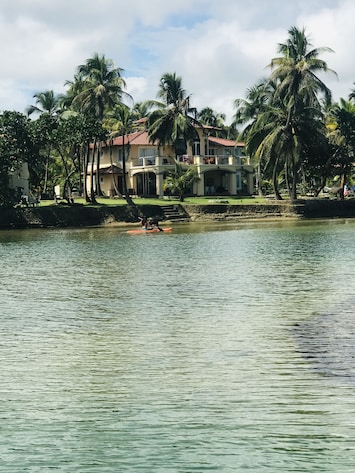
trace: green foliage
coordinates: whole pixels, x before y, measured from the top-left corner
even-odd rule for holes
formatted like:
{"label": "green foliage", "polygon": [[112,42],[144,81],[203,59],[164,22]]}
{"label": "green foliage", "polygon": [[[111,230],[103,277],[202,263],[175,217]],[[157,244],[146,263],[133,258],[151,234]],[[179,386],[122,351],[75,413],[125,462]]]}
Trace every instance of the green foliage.
{"label": "green foliage", "polygon": [[[247,100],[237,100],[235,104],[237,108],[235,121],[248,123],[244,133],[247,143],[249,152],[256,158],[260,167],[266,174],[271,171],[274,190],[277,197],[281,198],[278,188],[279,179],[283,177],[290,199],[297,199],[297,184],[311,178],[309,165],[316,154],[324,151],[324,140],[326,129],[321,112],[321,103],[318,95],[323,95],[328,103],[331,96],[330,91],[322,81],[317,77],[317,73],[330,71],[324,61],[318,58],[319,54],[324,51],[330,51],[329,47],[312,49],[304,30],[293,27],[289,31],[289,36],[285,43],[280,43],[278,49],[282,56],[273,59],[269,65],[272,70],[270,77],[250,89]],[[318,167],[314,165],[313,170]]]}
{"label": "green foliage", "polygon": [[18,199],[15,191],[10,189],[9,182],[10,174],[15,172],[20,169],[23,164],[27,162],[30,165],[37,158],[38,152],[38,148],[33,139],[30,123],[26,116],[18,112],[4,111],[0,116],[0,205],[11,205]]}
{"label": "green foliage", "polygon": [[80,87],[74,82],[72,85],[75,91],[73,98],[72,104],[78,107],[82,112],[95,117],[101,122],[104,117],[105,109],[111,109],[118,103],[120,103],[123,95],[130,97],[123,89],[126,85],[124,80],[121,76],[122,69],[115,66],[112,60],[108,59],[103,55],[95,54],[84,63],[78,67],[78,73],[76,77],[80,80]]}
{"label": "green foliage", "polygon": [[[219,128],[215,133],[228,138],[246,140],[248,151],[258,169],[258,185],[263,186],[272,182],[275,194],[281,197],[278,188],[282,184],[292,199],[296,197],[296,190],[301,187],[318,191],[328,178],[340,174],[344,177],[352,173],[355,150],[355,88],[349,96],[349,103],[341,99],[339,104],[331,107],[331,92],[318,77],[319,73],[333,72],[319,56],[324,52],[330,52],[330,48],[312,48],[304,29],[290,27],[286,41],[278,45],[279,57],[273,58],[269,65],[271,73],[248,90],[246,98],[235,100],[236,113],[231,127],[224,126],[225,117],[207,106],[199,112],[190,106],[190,96],[183,87],[182,78],[175,73],[166,73],[161,77],[157,96],[160,101],[148,101],[134,105],[133,109],[123,104],[123,99],[132,99],[124,90],[123,69],[116,67],[112,60],[96,53],[79,66],[72,81],[66,81],[67,91],[62,97],[49,90],[34,94],[35,104],[28,107],[27,114],[36,114],[37,118],[33,122],[18,112],[3,112],[0,116],[0,205],[6,205],[16,199],[9,185],[9,176],[24,163],[28,163],[32,188],[45,190],[53,188],[55,184],[80,187],[88,172],[89,143],[93,144],[92,155],[91,183],[86,193],[87,200],[95,201],[95,193],[100,194],[100,186],[97,172],[94,180],[94,168],[100,168],[100,143],[119,134],[126,137],[134,128],[134,120],[145,117],[150,141],[162,146],[168,145],[174,148],[176,156],[186,153],[187,143],[197,139],[196,126],[206,125]],[[165,179],[165,188],[183,200],[196,177],[196,169],[192,166],[185,168],[176,160],[176,169]],[[245,124],[244,132],[238,136],[238,124]],[[129,145],[123,151],[129,152]]]}
{"label": "green foliage", "polygon": [[172,194],[175,194],[179,196],[179,201],[183,202],[187,191],[192,187],[193,182],[197,182],[199,179],[197,175],[197,170],[195,166],[191,165],[186,168],[182,166],[182,164],[175,160],[175,170],[170,172],[164,181],[164,190],[168,191]]}
{"label": "green foliage", "polygon": [[200,124],[190,113],[190,97],[182,87],[182,79],[174,74],[167,73],[162,76],[158,93],[158,97],[162,98],[164,102],[155,104],[159,107],[150,113],[148,119],[148,132],[151,143],[156,142],[161,146],[170,145],[174,147],[176,156],[181,155],[186,153],[187,142],[199,138],[194,125]]}

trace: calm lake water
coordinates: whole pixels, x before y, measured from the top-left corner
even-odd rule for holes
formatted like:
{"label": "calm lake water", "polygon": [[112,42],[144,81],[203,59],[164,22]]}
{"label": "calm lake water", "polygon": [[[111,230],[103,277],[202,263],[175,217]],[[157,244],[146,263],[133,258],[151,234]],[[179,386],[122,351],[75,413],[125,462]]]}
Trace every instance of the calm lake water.
{"label": "calm lake water", "polygon": [[170,234],[128,235],[123,228],[14,231],[0,231],[1,278],[0,297],[0,472],[135,473],[251,472],[256,473],[296,472],[354,473],[355,467],[355,220],[338,220],[325,222],[297,222],[230,225],[180,225]]}

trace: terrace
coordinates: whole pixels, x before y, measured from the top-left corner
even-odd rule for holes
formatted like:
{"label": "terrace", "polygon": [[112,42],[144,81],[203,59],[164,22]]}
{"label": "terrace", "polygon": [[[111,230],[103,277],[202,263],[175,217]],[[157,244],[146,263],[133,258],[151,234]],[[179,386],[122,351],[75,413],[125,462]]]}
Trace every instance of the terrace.
{"label": "terrace", "polygon": [[[184,155],[178,157],[178,161],[183,164],[201,166],[237,166],[250,165],[250,161],[249,157],[228,155],[223,154],[221,155],[198,155],[194,156]],[[170,166],[174,165],[174,158],[170,156],[152,156],[134,158],[130,160],[130,167],[132,168],[147,167]]]}

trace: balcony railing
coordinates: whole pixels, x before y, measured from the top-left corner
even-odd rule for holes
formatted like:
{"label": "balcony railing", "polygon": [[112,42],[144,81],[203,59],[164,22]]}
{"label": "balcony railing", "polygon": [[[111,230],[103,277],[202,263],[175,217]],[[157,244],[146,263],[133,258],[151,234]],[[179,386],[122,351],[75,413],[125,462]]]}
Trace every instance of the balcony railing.
{"label": "balcony railing", "polygon": [[[202,165],[207,165],[216,166],[227,165],[232,166],[249,165],[249,158],[247,157],[234,156],[230,155],[228,156],[224,155],[200,156],[202,155],[196,156],[183,155],[178,157],[178,161],[182,164],[191,165],[189,164]],[[159,156],[151,156],[147,157],[140,157],[131,160],[131,167],[167,166],[171,166],[174,165],[174,158],[170,156],[169,157]]]}

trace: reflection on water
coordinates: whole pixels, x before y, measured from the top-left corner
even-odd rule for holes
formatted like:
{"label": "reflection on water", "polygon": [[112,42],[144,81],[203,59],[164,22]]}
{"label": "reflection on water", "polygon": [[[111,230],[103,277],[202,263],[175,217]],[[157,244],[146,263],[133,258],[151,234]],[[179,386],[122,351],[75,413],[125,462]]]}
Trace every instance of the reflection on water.
{"label": "reflection on water", "polygon": [[354,471],[355,398],[354,391],[354,283],[350,272],[354,262],[353,239],[355,221],[337,221],[318,223],[302,222],[241,225],[179,225],[171,234],[127,235],[122,228],[0,232],[1,277],[0,298],[0,346],[1,366],[0,413],[0,471],[126,472],[244,472],[273,473],[277,471],[342,473]]}
{"label": "reflection on water", "polygon": [[294,332],[300,346],[300,350],[306,360],[308,360],[313,368],[325,376],[337,377],[341,378],[342,382],[348,382],[355,386],[355,368],[354,364],[355,354],[355,299],[351,298],[343,303],[338,305],[332,306],[328,312],[320,313],[300,323],[296,323]]}

